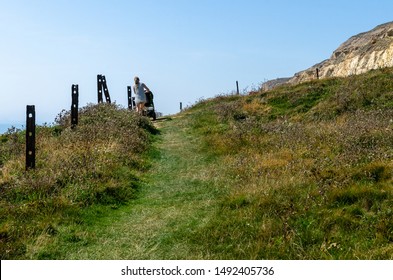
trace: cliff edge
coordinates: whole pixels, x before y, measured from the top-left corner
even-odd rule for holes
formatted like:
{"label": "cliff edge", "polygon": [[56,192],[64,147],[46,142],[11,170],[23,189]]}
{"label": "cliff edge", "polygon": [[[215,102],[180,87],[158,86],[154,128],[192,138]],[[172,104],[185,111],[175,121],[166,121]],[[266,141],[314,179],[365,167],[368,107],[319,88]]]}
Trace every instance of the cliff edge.
{"label": "cliff edge", "polygon": [[[389,67],[393,67],[393,22],[389,22],[378,26],[370,31],[358,34],[352,37],[342,44],[335,50],[330,58],[319,63],[303,71],[296,73],[293,77],[288,80],[283,80],[285,84],[297,84],[303,82],[312,80],[317,78],[317,68],[319,78],[338,77],[344,77],[363,73],[373,69]],[[267,86],[262,85],[263,90],[273,88],[268,83]],[[273,83],[274,87],[284,83]]]}

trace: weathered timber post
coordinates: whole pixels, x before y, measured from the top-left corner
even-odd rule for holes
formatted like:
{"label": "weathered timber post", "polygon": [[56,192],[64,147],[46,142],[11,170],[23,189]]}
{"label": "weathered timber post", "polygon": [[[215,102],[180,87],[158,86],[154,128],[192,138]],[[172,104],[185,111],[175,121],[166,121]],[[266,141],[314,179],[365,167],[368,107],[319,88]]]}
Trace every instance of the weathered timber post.
{"label": "weathered timber post", "polygon": [[110,104],[111,102],[110,96],[107,85],[105,75],[102,75],[102,84],[103,88],[106,101],[106,102]]}
{"label": "weathered timber post", "polygon": [[103,97],[102,93],[104,92],[105,98],[107,103],[111,103],[111,101],[108,88],[107,85],[105,75],[99,74],[97,76],[97,87],[98,99],[98,103],[103,103]]}
{"label": "weathered timber post", "polygon": [[182,108],[182,102],[180,102],[180,111],[181,113],[183,109]]}
{"label": "weathered timber post", "polygon": [[316,76],[318,80],[319,78],[319,68],[316,68]]}
{"label": "weathered timber post", "polygon": [[35,129],[36,125],[35,122],[36,117],[35,114],[35,106],[33,105],[27,105],[26,112],[26,170],[33,169],[35,168]]}
{"label": "weathered timber post", "polygon": [[97,75],[97,91],[98,99],[98,103],[103,103],[102,86],[102,75]]}
{"label": "weathered timber post", "polygon": [[128,109],[131,110],[133,109],[132,98],[132,93],[131,86],[127,86],[128,102]]}
{"label": "weathered timber post", "polygon": [[78,122],[78,110],[79,92],[79,86],[73,84],[72,87],[72,96],[71,115],[71,128],[73,129],[77,126]]}
{"label": "weathered timber post", "polygon": [[236,81],[237,95],[241,94],[239,92],[239,86],[238,81]]}

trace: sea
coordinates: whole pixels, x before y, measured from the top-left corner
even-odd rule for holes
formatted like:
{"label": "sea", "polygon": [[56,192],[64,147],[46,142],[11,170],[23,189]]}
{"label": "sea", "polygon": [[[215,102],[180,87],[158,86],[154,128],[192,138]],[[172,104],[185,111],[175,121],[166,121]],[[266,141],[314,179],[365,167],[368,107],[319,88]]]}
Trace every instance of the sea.
{"label": "sea", "polygon": [[18,129],[24,129],[25,125],[18,123],[0,123],[0,134],[3,134],[8,131],[9,128],[14,127]]}

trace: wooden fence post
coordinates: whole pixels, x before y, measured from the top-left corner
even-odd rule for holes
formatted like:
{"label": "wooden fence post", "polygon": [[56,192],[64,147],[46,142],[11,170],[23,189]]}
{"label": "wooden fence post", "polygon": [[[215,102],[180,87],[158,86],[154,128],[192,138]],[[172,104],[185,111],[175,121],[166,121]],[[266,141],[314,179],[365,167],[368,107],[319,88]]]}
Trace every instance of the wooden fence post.
{"label": "wooden fence post", "polygon": [[102,86],[102,75],[97,75],[97,91],[98,99],[98,103],[103,103]]}
{"label": "wooden fence post", "polygon": [[72,96],[71,115],[71,128],[73,129],[77,126],[78,122],[78,110],[79,92],[79,86],[73,84],[72,87]]}
{"label": "wooden fence post", "polygon": [[26,110],[26,170],[33,169],[35,168],[35,129],[36,125],[35,122],[36,117],[35,114],[35,106],[33,105],[27,105]]}
{"label": "wooden fence post", "polygon": [[111,103],[111,101],[109,92],[106,81],[105,75],[99,74],[97,76],[97,87],[98,99],[98,103],[103,103],[103,98],[102,94],[104,91],[105,98],[107,103]]}
{"label": "wooden fence post", "polygon": [[316,76],[318,80],[319,78],[319,68],[316,68]]}
{"label": "wooden fence post", "polygon": [[180,111],[181,113],[183,109],[182,106],[182,102],[180,102]]}
{"label": "wooden fence post", "polygon": [[131,110],[133,109],[132,98],[132,93],[131,86],[127,86],[128,102],[128,109]]}
{"label": "wooden fence post", "polygon": [[106,102],[110,104],[111,102],[110,96],[107,85],[105,75],[102,75],[102,84],[103,88],[106,101]]}
{"label": "wooden fence post", "polygon": [[238,96],[240,94],[239,90],[239,86],[238,81],[236,81],[237,93]]}

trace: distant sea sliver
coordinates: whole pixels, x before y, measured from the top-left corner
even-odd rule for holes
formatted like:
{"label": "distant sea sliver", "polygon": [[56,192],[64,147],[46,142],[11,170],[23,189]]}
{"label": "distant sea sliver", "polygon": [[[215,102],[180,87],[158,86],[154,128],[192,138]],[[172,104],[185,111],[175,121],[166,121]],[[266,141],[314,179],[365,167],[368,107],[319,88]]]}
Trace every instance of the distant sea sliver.
{"label": "distant sea sliver", "polygon": [[0,124],[0,134],[3,134],[7,132],[10,128],[14,127],[18,129],[24,129],[24,126],[21,124]]}

